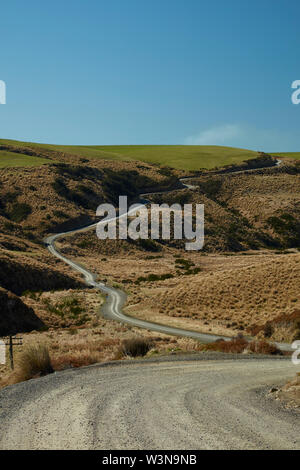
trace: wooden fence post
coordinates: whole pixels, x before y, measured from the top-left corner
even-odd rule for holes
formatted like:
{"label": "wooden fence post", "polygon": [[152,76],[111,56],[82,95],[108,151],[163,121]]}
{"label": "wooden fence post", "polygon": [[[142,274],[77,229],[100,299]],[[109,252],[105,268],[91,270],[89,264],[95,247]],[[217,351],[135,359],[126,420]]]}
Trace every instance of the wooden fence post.
{"label": "wooden fence post", "polygon": [[14,369],[13,352],[13,337],[11,336],[9,336],[9,347],[10,363],[12,371]]}

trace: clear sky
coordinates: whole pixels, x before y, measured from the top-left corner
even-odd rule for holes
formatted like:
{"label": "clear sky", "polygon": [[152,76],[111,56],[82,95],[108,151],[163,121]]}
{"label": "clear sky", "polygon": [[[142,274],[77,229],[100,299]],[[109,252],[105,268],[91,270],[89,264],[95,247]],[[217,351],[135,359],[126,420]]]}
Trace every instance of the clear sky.
{"label": "clear sky", "polygon": [[268,151],[300,151],[299,133],[300,107],[291,103],[291,83],[300,78],[300,0],[53,0],[47,2],[39,0],[11,0],[1,3],[0,52],[0,79],[7,83],[7,105],[0,105],[0,137],[14,139],[62,144],[203,144],[229,145]]}

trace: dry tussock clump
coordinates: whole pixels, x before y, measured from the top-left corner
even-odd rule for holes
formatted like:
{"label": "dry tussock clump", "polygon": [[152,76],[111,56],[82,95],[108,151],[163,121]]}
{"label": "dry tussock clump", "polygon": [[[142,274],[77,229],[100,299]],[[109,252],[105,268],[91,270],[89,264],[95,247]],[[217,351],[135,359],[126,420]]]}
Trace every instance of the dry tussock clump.
{"label": "dry tussock clump", "polygon": [[133,357],[144,356],[148,353],[153,346],[153,342],[151,340],[140,337],[135,337],[137,338],[131,338],[123,340],[120,350],[121,354],[125,356],[129,356]]}
{"label": "dry tussock clump", "polygon": [[32,345],[27,347],[20,355],[18,359],[17,368],[13,374],[12,381],[15,383],[28,380],[34,378],[41,377],[54,372],[54,370],[50,358],[49,351],[47,346],[42,344],[37,345]]}

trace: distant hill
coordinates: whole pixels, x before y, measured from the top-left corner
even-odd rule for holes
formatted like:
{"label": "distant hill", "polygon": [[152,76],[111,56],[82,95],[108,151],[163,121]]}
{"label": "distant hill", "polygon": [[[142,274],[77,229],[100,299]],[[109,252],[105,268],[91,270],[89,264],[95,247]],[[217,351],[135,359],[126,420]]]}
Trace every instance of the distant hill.
{"label": "distant hill", "polygon": [[[230,164],[239,163],[247,159],[254,158],[258,153],[250,150],[229,147],[215,146],[197,146],[175,145],[142,145],[110,146],[69,146],[28,143],[9,140],[0,140],[0,145],[8,145],[21,148],[26,147],[37,149],[55,151],[76,155],[89,159],[101,159],[123,161],[140,161],[162,165],[184,170],[196,170],[202,168],[209,169]],[[35,165],[48,162],[46,161],[38,161],[37,157],[29,156],[24,156],[23,160],[26,166],[30,164]],[[0,167],[9,166],[8,153],[0,149]],[[23,166],[19,156],[17,160],[15,155],[11,158],[12,166]]]}
{"label": "distant hill", "polygon": [[[55,145],[38,143],[24,142],[0,139],[0,167],[19,166],[38,166],[42,164],[49,163],[49,161],[41,156],[33,156],[18,154],[14,154],[1,149],[1,145],[7,145],[21,148],[23,147],[43,150],[55,152],[62,152],[79,156],[88,159],[98,159],[122,161],[139,161],[166,166],[181,170],[187,170],[210,169],[226,165],[236,164],[248,159],[257,157],[257,152],[250,150],[231,147],[220,146],[186,145],[129,145],[89,146]],[[300,153],[285,153],[271,154],[285,157],[300,159]]]}

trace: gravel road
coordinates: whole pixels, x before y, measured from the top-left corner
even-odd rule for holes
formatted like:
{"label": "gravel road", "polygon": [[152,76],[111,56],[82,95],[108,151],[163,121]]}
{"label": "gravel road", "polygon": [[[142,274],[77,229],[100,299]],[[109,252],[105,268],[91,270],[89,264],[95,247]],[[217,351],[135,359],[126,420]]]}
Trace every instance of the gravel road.
{"label": "gravel road", "polygon": [[172,357],[168,360],[144,361],[135,361],[68,370],[0,390],[0,449],[206,449],[300,449],[300,432],[299,411],[287,410],[272,398],[266,396],[266,392],[272,385],[282,383],[295,375],[296,369],[289,359],[254,358],[242,357],[232,359],[227,356],[203,354],[184,358]]}
{"label": "gravel road", "polygon": [[[286,410],[282,405],[266,395],[267,388],[283,383],[295,375],[296,369],[289,359],[237,356],[214,354],[203,354],[182,358],[171,356],[167,359],[115,363],[65,371],[3,389],[0,393],[0,449],[197,449],[300,449],[300,433],[299,412]],[[142,322],[138,326],[168,333],[194,337],[200,335],[203,342],[216,340],[214,336],[177,329],[142,321],[125,315],[121,310],[125,300],[124,293],[96,282],[94,274],[61,254],[55,247],[55,241],[64,234],[51,235],[45,241],[50,251],[85,276],[86,283],[101,290],[107,295],[103,315],[127,323]],[[290,349],[290,345],[280,344],[281,349]],[[75,231],[89,230],[93,226]]]}

